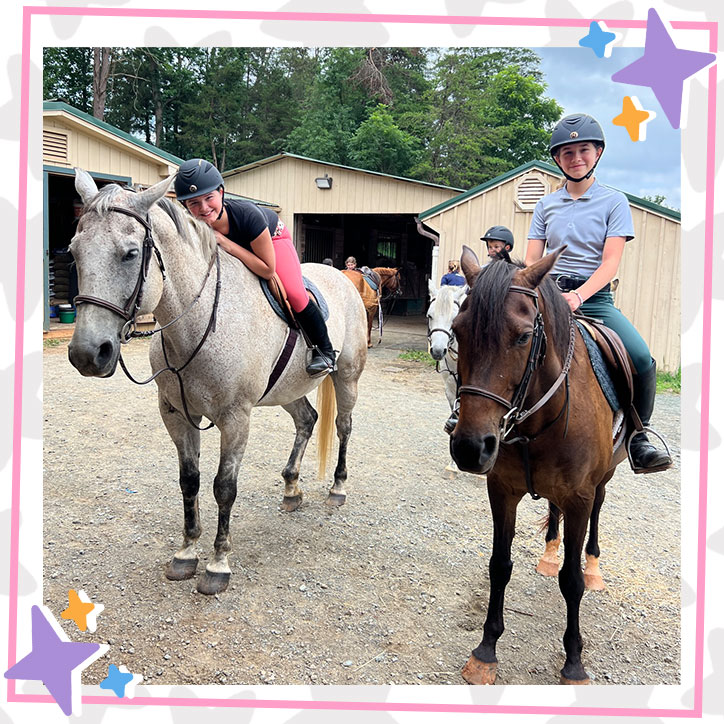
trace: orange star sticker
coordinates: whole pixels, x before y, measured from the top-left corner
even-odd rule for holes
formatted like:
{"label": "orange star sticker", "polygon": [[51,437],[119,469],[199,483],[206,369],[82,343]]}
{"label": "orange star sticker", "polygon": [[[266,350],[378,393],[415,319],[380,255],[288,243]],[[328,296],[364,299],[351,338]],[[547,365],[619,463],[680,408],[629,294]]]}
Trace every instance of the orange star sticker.
{"label": "orange star sticker", "polygon": [[614,125],[621,126],[626,129],[632,141],[644,141],[646,136],[646,124],[656,116],[655,112],[645,110],[636,96],[624,96],[623,103],[622,113],[615,117],[612,121]]}
{"label": "orange star sticker", "polygon": [[79,595],[75,590],[71,589],[68,594],[69,602],[69,607],[60,614],[62,619],[75,621],[79,629],[84,632],[88,627],[88,617],[94,610],[96,606],[88,600],[86,596],[82,590]]}

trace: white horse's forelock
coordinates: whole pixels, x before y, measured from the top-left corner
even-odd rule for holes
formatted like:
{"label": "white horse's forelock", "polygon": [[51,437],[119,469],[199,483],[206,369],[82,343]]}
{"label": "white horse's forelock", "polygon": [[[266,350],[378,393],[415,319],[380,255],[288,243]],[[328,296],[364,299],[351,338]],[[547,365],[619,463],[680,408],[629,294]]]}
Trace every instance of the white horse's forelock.
{"label": "white horse's forelock", "polygon": [[436,317],[444,317],[446,318],[453,314],[453,307],[456,296],[456,288],[448,285],[443,285],[438,291],[433,302],[434,306],[434,313]]}

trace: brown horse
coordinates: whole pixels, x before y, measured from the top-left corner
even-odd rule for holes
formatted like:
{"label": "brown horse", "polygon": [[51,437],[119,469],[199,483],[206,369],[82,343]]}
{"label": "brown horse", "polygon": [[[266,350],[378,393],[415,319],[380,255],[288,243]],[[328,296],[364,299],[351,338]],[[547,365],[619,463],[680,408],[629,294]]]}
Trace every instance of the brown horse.
{"label": "brown horse", "polygon": [[[362,270],[342,270],[343,274],[351,280],[360,294],[367,314],[368,332],[368,349],[371,345],[371,331],[374,318],[379,314],[381,301],[386,291],[389,295],[399,294],[401,290],[400,269],[385,267],[377,267],[372,269],[374,280],[377,284],[377,290],[373,289],[365,279]],[[380,333],[380,342],[382,335],[382,319],[380,319],[379,329]]]}
{"label": "brown horse", "polygon": [[561,672],[561,684],[590,684],[581,660],[582,641],[579,629],[579,607],[584,588],[581,554],[589,520],[591,529],[586,547],[586,572],[598,576],[598,518],[608,480],[613,476],[617,464],[626,458],[625,445],[613,446],[614,416],[597,382],[582,339],[566,303],[551,279],[546,278],[561,251],[550,254],[526,269],[500,260],[482,270],[474,253],[464,246],[461,262],[471,292],[454,321],[453,330],[459,344],[460,416],[450,440],[450,452],[461,470],[487,475],[487,490],[493,518],[493,547],[489,566],[490,594],[483,638],[463,669],[463,677],[471,684],[494,684],[497,665],[496,644],[504,629],[503,618],[504,593],[512,571],[511,549],[518,503],[526,493],[548,499],[551,506],[550,534],[558,529],[557,513],[563,514],[565,558],[559,575],[559,586],[567,605],[567,625],[563,639],[567,659]]}

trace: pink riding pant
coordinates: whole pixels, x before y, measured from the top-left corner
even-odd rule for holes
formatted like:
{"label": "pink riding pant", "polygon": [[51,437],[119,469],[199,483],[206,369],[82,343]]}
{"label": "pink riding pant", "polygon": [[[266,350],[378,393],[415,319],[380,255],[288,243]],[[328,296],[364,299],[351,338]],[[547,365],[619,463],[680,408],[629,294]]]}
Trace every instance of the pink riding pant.
{"label": "pink riding pant", "polygon": [[272,238],[276,260],[276,271],[284,286],[292,309],[296,312],[300,312],[307,306],[309,299],[303,283],[300,262],[290,233],[287,227],[280,222],[276,233]]}

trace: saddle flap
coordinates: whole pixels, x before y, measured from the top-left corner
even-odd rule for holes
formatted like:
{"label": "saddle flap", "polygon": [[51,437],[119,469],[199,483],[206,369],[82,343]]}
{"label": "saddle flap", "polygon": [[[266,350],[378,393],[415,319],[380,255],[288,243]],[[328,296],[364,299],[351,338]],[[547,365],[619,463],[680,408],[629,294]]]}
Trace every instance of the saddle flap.
{"label": "saddle flap", "polygon": [[267,282],[269,291],[283,312],[286,320],[292,328],[297,329],[299,325],[295,318],[294,312],[289,302],[287,294],[283,284],[276,271],[271,278]]}
{"label": "saddle flap", "polygon": [[633,364],[619,336],[611,328],[607,327],[596,319],[577,315],[576,320],[584,324],[596,343],[610,371],[622,408],[627,415],[631,414],[634,393],[633,378]]}

